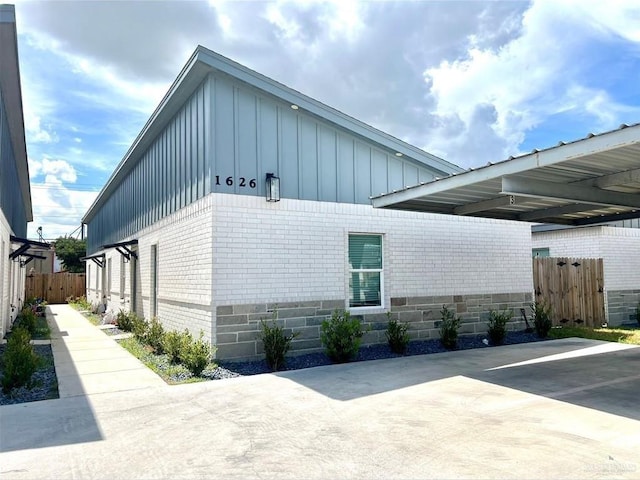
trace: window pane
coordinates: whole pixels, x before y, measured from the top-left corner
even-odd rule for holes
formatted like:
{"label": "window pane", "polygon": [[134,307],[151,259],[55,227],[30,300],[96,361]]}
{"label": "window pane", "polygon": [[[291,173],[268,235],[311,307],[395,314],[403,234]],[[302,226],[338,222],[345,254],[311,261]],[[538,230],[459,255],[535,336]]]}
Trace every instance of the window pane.
{"label": "window pane", "polygon": [[349,261],[351,269],[382,269],[382,240],[380,235],[349,235]]}
{"label": "window pane", "polygon": [[377,306],[381,305],[381,297],[380,280],[381,274],[378,272],[352,272],[350,279],[350,307],[373,306]]}

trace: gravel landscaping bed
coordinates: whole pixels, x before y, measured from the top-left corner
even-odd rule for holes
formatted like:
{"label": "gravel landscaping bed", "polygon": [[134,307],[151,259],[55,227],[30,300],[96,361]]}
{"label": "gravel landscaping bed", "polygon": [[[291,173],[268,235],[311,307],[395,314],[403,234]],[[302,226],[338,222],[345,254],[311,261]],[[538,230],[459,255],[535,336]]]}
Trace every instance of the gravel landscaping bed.
{"label": "gravel landscaping bed", "polygon": [[[331,364],[334,363],[322,352],[288,356],[286,364],[282,370],[293,370]],[[264,360],[248,362],[221,362],[220,367],[225,369],[237,376],[267,373],[271,371]],[[441,344],[440,339],[431,339],[427,340],[419,340],[410,342],[405,356],[419,355],[448,352]],[[387,344],[374,345],[362,347],[354,361],[362,361],[393,358],[403,356],[392,352]],[[458,350],[462,350],[478,348],[500,348],[487,345],[482,341],[487,338],[485,333],[476,335],[465,335],[458,338]],[[538,338],[536,333],[518,332],[507,332],[505,339],[505,345],[533,342],[547,340]]]}
{"label": "gravel landscaping bed", "polygon": [[[29,389],[23,388],[13,391],[9,396],[0,392],[0,405],[14,404],[55,398],[59,398],[57,386],[57,379],[50,345],[34,345],[34,349],[38,355],[46,359],[46,366],[39,369],[33,376],[33,388]],[[204,369],[200,378],[210,380],[217,380],[256,374],[269,373],[270,371],[264,360],[248,362],[222,362],[217,367]],[[315,353],[288,356],[286,365],[282,370],[293,370],[333,364],[323,351]],[[414,341],[409,343],[406,356],[448,352],[437,339]],[[392,352],[386,344],[362,347],[354,361],[362,361],[391,358],[402,356]],[[458,350],[477,348],[500,348],[487,346],[483,341],[487,336],[485,334],[460,336],[458,342]],[[508,332],[505,341],[505,345],[541,341],[535,333],[517,332]],[[193,378],[186,368],[176,370],[174,365],[170,379],[171,383],[180,383]],[[171,369],[167,355],[161,355],[156,362],[159,368]],[[105,330],[105,334],[125,333],[117,329]],[[7,344],[0,345],[0,356],[4,353]],[[0,364],[0,377],[3,369]]]}
{"label": "gravel landscaping bed", "polygon": [[[38,356],[44,359],[43,363],[47,365],[38,369],[34,374],[32,378],[32,386],[34,387],[29,389],[24,387],[18,389],[14,389],[10,394],[6,395],[0,390],[0,405],[5,405],[59,398],[57,383],[57,378],[53,358],[52,350],[50,345],[34,345],[33,347]],[[0,346],[0,356],[2,356],[6,348],[6,343]],[[2,365],[0,362],[0,378],[2,375]]]}

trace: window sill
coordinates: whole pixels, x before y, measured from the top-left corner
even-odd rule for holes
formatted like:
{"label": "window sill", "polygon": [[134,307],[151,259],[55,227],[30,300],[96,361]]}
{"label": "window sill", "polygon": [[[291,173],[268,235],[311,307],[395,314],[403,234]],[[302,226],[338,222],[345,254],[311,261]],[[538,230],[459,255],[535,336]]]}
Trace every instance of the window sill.
{"label": "window sill", "polygon": [[353,315],[366,314],[371,314],[386,313],[386,310],[384,306],[368,306],[366,307],[348,307],[348,311]]}

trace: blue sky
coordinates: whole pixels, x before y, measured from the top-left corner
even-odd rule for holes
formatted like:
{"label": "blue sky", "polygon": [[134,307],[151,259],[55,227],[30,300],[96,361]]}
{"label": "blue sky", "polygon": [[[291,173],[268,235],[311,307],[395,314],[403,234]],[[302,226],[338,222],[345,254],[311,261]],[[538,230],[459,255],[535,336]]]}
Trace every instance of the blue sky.
{"label": "blue sky", "polygon": [[267,2],[197,1],[125,2],[17,1],[16,10],[27,145],[32,185],[34,219],[29,228],[29,237],[41,225],[46,239],[70,234],[79,227],[80,220],[198,43],[331,106],[467,169],[522,153],[616,128],[622,123],[640,123],[640,2],[630,1],[430,2],[271,1]]}

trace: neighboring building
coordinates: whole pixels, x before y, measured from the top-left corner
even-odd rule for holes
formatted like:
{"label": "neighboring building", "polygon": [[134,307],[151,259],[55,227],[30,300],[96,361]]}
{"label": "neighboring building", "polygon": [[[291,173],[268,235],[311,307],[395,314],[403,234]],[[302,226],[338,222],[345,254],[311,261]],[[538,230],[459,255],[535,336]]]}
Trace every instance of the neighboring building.
{"label": "neighboring building", "polygon": [[24,290],[26,266],[28,261],[33,258],[28,249],[35,243],[26,240],[27,222],[32,221],[32,210],[25,138],[18,58],[15,13],[13,5],[0,5],[0,338],[4,335],[20,310],[24,301]]}
{"label": "neighboring building", "polygon": [[603,258],[605,304],[607,311],[607,321],[610,326],[625,324],[636,324],[637,308],[640,302],[640,219],[631,219],[610,224],[578,228],[555,228],[548,225],[533,227],[532,240],[534,251],[546,251],[547,257]]}
{"label": "neighboring building", "polygon": [[[437,337],[440,310],[445,303],[463,317],[462,333],[486,332],[486,317],[491,309],[511,308],[519,319],[519,309],[532,302],[532,278],[530,224],[509,221],[374,209],[370,197],[460,172],[460,168],[386,134],[204,48],[199,46],[82,220],[88,228],[87,295],[90,300],[116,312],[121,308],[160,319],[166,328],[201,332],[217,347],[217,358],[254,359],[262,352],[258,338],[259,320],[276,316],[285,327],[300,333],[293,343],[294,352],[320,349],[320,322],[335,309],[348,309],[372,326],[363,343],[385,342],[386,312],[410,324],[412,338]],[[266,195],[279,193],[266,187],[269,180],[278,180],[280,201],[267,201]]]}

